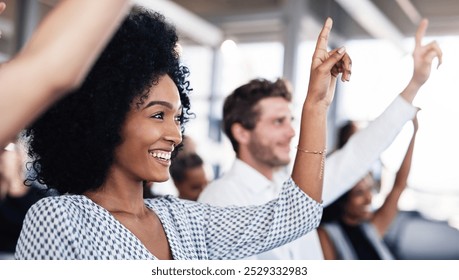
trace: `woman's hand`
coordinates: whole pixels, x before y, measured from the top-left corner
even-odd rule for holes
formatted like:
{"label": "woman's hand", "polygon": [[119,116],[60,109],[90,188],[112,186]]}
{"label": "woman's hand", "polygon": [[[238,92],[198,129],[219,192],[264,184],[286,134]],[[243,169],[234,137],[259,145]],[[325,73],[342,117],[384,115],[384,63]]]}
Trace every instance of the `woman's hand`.
{"label": "woman's hand", "polygon": [[339,74],[342,74],[341,78],[342,82],[350,80],[352,62],[344,47],[339,48],[331,51],[327,51],[328,39],[332,26],[333,22],[331,18],[327,18],[318,38],[312,61],[310,78],[307,98],[317,103],[322,101],[327,106],[331,104],[334,96],[336,80]]}

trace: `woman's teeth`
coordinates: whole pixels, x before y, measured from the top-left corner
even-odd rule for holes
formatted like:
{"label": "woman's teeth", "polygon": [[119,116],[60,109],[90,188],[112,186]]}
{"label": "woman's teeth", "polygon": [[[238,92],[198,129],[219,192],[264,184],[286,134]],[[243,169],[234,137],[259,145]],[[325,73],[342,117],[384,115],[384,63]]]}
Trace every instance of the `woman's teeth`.
{"label": "woman's teeth", "polygon": [[163,160],[170,160],[171,156],[171,153],[169,152],[150,152],[150,155],[156,158]]}

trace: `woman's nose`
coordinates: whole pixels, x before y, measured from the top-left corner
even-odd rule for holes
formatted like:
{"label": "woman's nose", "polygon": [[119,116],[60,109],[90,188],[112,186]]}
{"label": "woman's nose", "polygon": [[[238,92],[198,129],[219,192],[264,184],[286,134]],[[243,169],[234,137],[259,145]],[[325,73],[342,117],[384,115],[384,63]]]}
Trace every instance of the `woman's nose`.
{"label": "woman's nose", "polygon": [[177,125],[174,121],[174,124],[169,126],[169,130],[168,128],[167,131],[164,137],[166,140],[172,142],[172,143],[174,147],[178,145],[182,142],[182,138],[181,125]]}

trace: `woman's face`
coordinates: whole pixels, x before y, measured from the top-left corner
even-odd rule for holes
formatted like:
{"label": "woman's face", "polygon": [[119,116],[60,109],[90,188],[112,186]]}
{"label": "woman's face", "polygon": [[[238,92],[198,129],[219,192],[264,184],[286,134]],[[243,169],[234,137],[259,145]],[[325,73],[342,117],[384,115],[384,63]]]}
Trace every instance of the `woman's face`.
{"label": "woman's face", "polygon": [[347,220],[357,221],[362,222],[367,220],[371,218],[372,212],[371,205],[375,182],[371,174],[369,174],[356,184],[351,190],[348,197],[345,207],[344,215]]}
{"label": "woman's face", "polygon": [[169,177],[169,170],[171,153],[177,145],[182,141],[181,133],[180,120],[182,109],[178,90],[172,79],[166,75],[161,77],[158,84],[150,89],[148,98],[140,105],[137,105],[138,99],[134,100],[128,113],[121,132],[122,142],[115,150],[115,161],[114,166],[130,179],[137,181],[144,181],[159,182],[166,181]]}

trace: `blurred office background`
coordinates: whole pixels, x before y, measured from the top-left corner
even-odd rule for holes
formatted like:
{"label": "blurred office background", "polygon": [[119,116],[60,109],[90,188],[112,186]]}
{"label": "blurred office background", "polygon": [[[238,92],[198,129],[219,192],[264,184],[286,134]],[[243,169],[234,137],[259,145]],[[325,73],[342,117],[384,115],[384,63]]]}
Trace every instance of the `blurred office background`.
{"label": "blurred office background", "polygon": [[[326,17],[333,17],[334,24],[330,40],[330,47],[345,46],[353,61],[351,83],[339,83],[334,104],[330,112],[328,149],[333,150],[336,130],[346,120],[351,119],[365,125],[379,115],[407,83],[412,73],[411,52],[414,46],[414,33],[421,18],[428,18],[430,22],[425,41],[437,40],[443,50],[443,63],[438,70],[433,70],[430,79],[418,95],[415,105],[423,109],[418,116],[420,125],[409,183],[400,202],[401,214],[386,238],[401,259],[459,259],[459,134],[457,130],[459,93],[456,85],[459,59],[459,1],[454,0],[170,0],[134,0],[137,4],[162,12],[177,28],[180,33],[183,61],[191,69],[192,95],[192,110],[197,117],[188,124],[186,133],[196,141],[198,152],[209,166],[214,178],[222,174],[232,162],[234,155],[229,142],[220,130],[222,100],[236,87],[254,78],[261,77],[271,79],[283,77],[291,81],[294,89],[294,111],[298,121],[307,88],[311,58],[317,35]],[[0,16],[2,35],[0,42],[0,61],[6,61],[24,45],[39,22],[59,0],[6,0],[8,10]],[[409,140],[411,126],[407,125],[391,147],[383,154],[381,174],[384,179],[379,198],[384,196],[400,164]],[[175,193],[170,183],[157,185],[158,193]],[[374,202],[376,208],[381,200],[377,198]]]}

